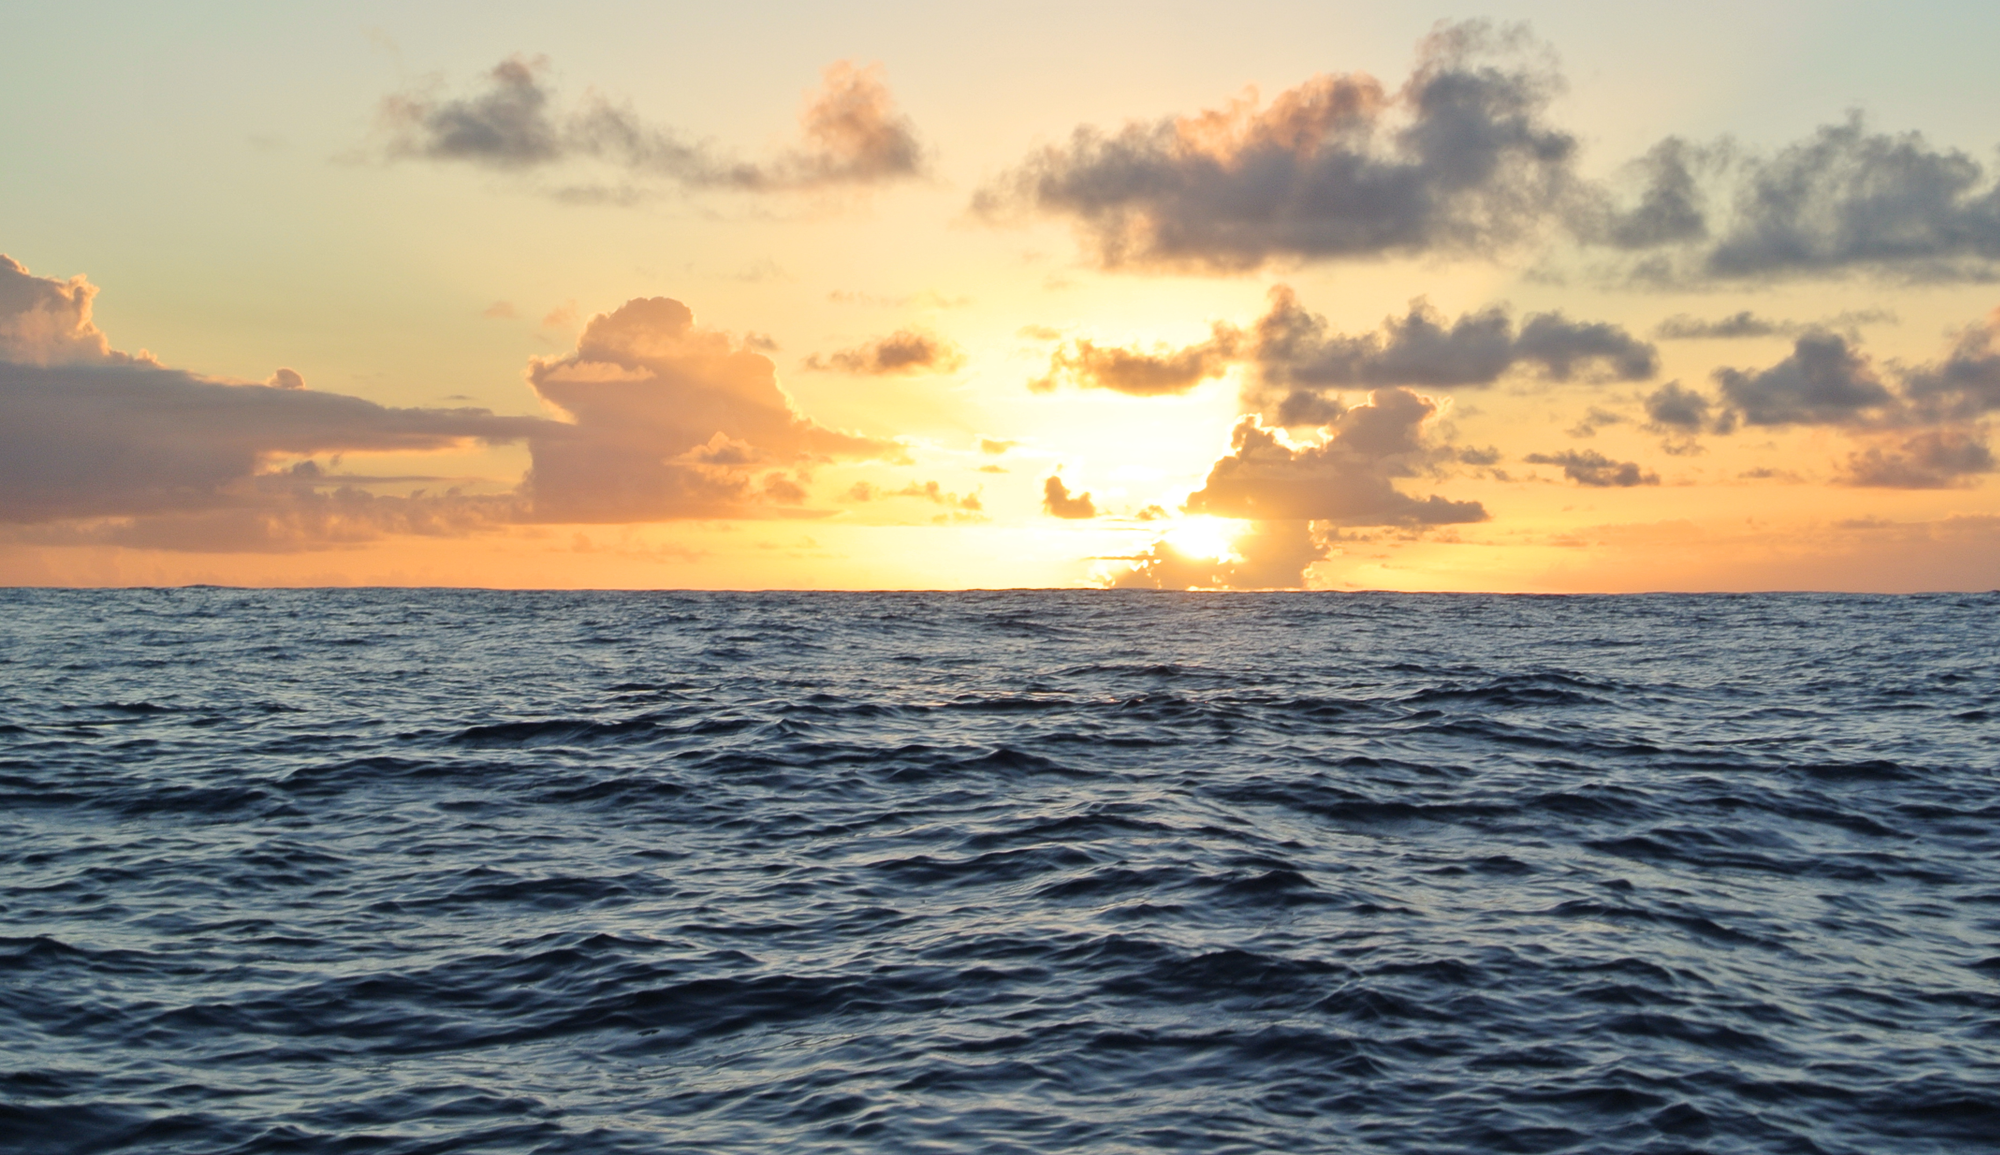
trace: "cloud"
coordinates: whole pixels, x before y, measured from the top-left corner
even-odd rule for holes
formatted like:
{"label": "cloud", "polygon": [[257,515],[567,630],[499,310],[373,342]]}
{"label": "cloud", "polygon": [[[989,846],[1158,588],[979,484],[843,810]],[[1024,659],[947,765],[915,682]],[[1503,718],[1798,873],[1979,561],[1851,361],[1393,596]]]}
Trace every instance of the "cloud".
{"label": "cloud", "polygon": [[1553,454],[1530,454],[1523,459],[1530,463],[1560,465],[1569,479],[1588,487],[1629,487],[1643,485],[1657,485],[1661,482],[1657,474],[1643,471],[1635,462],[1617,462],[1594,450],[1569,450]]}
{"label": "cloud", "polygon": [[1890,273],[1917,280],[1989,279],[2000,256],[2000,185],[1983,165],[1962,151],[1932,147],[1920,133],[1872,133],[1858,112],[1841,124],[1823,126],[1808,138],[1767,154],[1750,153],[1725,143],[1703,149],[1669,138],[1637,166],[1646,185],[1636,206],[1623,210],[1597,208],[1576,223],[1584,240],[1630,250],[1667,249],[1667,259],[1643,265],[1644,275],[1656,280],[1747,279],[1840,275],[1855,271]]}
{"label": "cloud", "polygon": [[1764,318],[1746,310],[1716,320],[1706,320],[1686,314],[1678,314],[1661,322],[1654,331],[1655,338],[1667,340],[1761,338],[1773,336],[1795,337],[1811,331],[1839,331],[1851,333],[1863,324],[1894,323],[1897,315],[1886,310],[1869,309],[1856,311],[1846,311],[1819,322],[1805,322]]}
{"label": "cloud", "polygon": [[1700,174],[1718,161],[1718,153],[1672,137],[1660,141],[1643,157],[1628,167],[1645,185],[1637,203],[1626,209],[1614,209],[1600,199],[1579,223],[1580,231],[1595,241],[1623,249],[1639,249],[1703,239],[1708,235],[1706,200]]}
{"label": "cloud", "polygon": [[1905,392],[1930,417],[1961,420],[2000,409],[2000,311],[1996,311],[1984,324],[1972,326],[1963,331],[1944,360],[1909,371],[1905,380]]}
{"label": "cloud", "polygon": [[1089,493],[1072,494],[1059,476],[1052,475],[1045,480],[1043,509],[1052,516],[1064,519],[1089,519],[1098,515]]}
{"label": "cloud", "polygon": [[1834,333],[1817,332],[1798,337],[1792,355],[1769,368],[1753,373],[1727,367],[1714,371],[1723,396],[1740,414],[1746,424],[1761,426],[1796,424],[1852,424],[1892,405],[1895,399],[1876,374],[1867,358],[1851,347],[1847,340]]}
{"label": "cloud", "polygon": [[768,516],[776,504],[794,503],[803,491],[781,473],[836,459],[901,459],[904,451],[896,443],[825,429],[797,412],[779,386],[771,359],[697,324],[690,308],[670,298],[639,298],[588,321],[573,353],[556,359],[531,358],[527,377],[538,396],[567,415],[569,424],[530,437],[533,466],[525,486],[540,521],[644,521],[670,518]]}
{"label": "cloud", "polygon": [[1851,486],[1911,489],[1931,489],[1968,486],[1979,475],[1996,471],[1995,457],[1983,442],[1965,430],[1927,430],[1889,444],[1872,446],[1850,455],[1843,475],[1837,480]]}
{"label": "cloud", "polygon": [[1722,434],[1731,433],[1734,428],[1734,415],[1726,411],[1718,411],[1718,406],[1705,395],[1684,387],[1676,380],[1665,384],[1644,398],[1644,405],[1648,420],[1647,429],[1652,432],[1691,435],[1706,431]]}
{"label": "cloud", "polygon": [[1266,414],[1286,426],[1323,423],[1340,415],[1324,391],[1341,387],[1396,385],[1440,388],[1489,386],[1520,366],[1534,369],[1550,380],[1565,381],[1581,374],[1628,381],[1649,379],[1658,372],[1657,350],[1615,325],[1572,321],[1559,313],[1530,314],[1517,332],[1505,308],[1493,307],[1449,321],[1421,298],[1411,302],[1405,317],[1387,317],[1378,331],[1356,335],[1331,334],[1326,318],[1306,311],[1288,285],[1271,289],[1268,310],[1252,329],[1251,353],[1259,372],[1255,399]]}
{"label": "cloud", "polygon": [[1291,445],[1251,416],[1235,427],[1231,454],[1215,463],[1203,487],[1189,496],[1187,511],[1248,520],[1321,520],[1349,526],[1435,525],[1486,520],[1487,513],[1477,501],[1450,501],[1434,495],[1421,501],[1399,492],[1392,479],[1414,475],[1438,454],[1425,443],[1425,426],[1438,412],[1437,402],[1404,388],[1374,390],[1367,402],[1346,411],[1319,442]]}
{"label": "cloud", "polygon": [[1171,533],[1156,540],[1142,553],[1129,559],[1132,568],[1110,579],[1113,588],[1190,589],[1302,589],[1310,565],[1327,557],[1328,545],[1313,533],[1310,521],[1256,521],[1230,542],[1230,553],[1220,558],[1202,556],[1178,547]]}
{"label": "cloud", "polygon": [[112,350],[107,337],[92,321],[92,303],[99,290],[80,275],[65,281],[35,276],[24,265],[0,253],[0,360],[26,365],[109,364],[151,363],[152,359],[143,353],[137,358]]}
{"label": "cloud", "polygon": [[1658,372],[1657,350],[1613,324],[1572,322],[1560,313],[1530,314],[1518,330],[1506,309],[1496,306],[1449,321],[1422,298],[1412,301],[1405,317],[1387,317],[1378,331],[1354,335],[1332,333],[1326,318],[1304,308],[1288,285],[1272,287],[1266,312],[1245,331],[1225,322],[1212,322],[1209,340],[1178,348],[1161,344],[1149,349],[1100,345],[1089,339],[1072,339],[1054,349],[1046,375],[1029,383],[1032,390],[1049,391],[1064,383],[1143,396],[1178,395],[1225,375],[1233,364],[1253,364],[1256,375],[1248,397],[1268,417],[1284,427],[1317,426],[1338,421],[1347,408],[1331,391],[1344,387],[1410,386],[1440,388],[1489,386],[1519,368],[1530,368],[1549,380],[1566,381],[1585,374],[1595,379],[1644,380]]}
{"label": "cloud", "polygon": [[[406,92],[386,98],[379,112],[389,158],[464,163],[505,172],[527,172],[579,161],[598,162],[636,178],[663,178],[686,188],[768,192],[879,184],[924,175],[925,153],[908,118],[897,109],[879,66],[859,67],[842,60],[826,67],[820,89],[809,96],[800,118],[800,142],[762,163],[726,160],[705,144],[689,143],[671,130],[649,124],[631,110],[594,96],[575,109],[560,109],[546,80],[547,58],[515,56],[490,69],[481,92],[453,99],[430,92]],[[586,187],[563,190],[563,199],[605,200],[608,190]],[[630,199],[611,189],[608,200]]]}
{"label": "cloud", "polygon": [[228,384],[115,351],[89,318],[96,289],[81,278],[64,281],[35,277],[16,261],[0,256],[0,413],[0,522],[31,523],[73,518],[213,510],[257,501],[260,473],[272,457],[346,451],[435,451],[470,441],[514,441],[535,435],[549,424],[538,419],[497,417],[482,409],[394,409],[356,398],[307,390],[296,371],[280,368],[265,385]]}
{"label": "cloud", "polygon": [[1177,266],[1219,271],[1249,269],[1273,260],[1377,257],[1426,253],[1487,254],[1530,233],[1570,195],[1575,140],[1545,123],[1546,106],[1561,85],[1552,65],[1523,31],[1469,22],[1441,25],[1420,43],[1414,70],[1395,93],[1367,74],[1319,75],[1261,105],[1254,92],[1220,109],[1127,126],[1115,133],[1080,126],[1066,144],[1045,148],[975,196],[974,211],[991,218],[1022,212],[1070,217],[1102,266]]}
{"label": "cloud", "polygon": [[805,361],[805,368],[815,371],[836,371],[850,374],[871,376],[951,373],[962,367],[966,360],[963,351],[950,341],[920,330],[904,329],[893,334],[852,348],[837,351],[824,358],[814,354]]}
{"label": "cloud", "polygon": [[1595,406],[1591,406],[1577,424],[1566,431],[1569,436],[1576,438],[1589,438],[1594,437],[1598,429],[1612,425],[1625,423],[1626,419],[1623,415]]}
{"label": "cloud", "polygon": [[1242,336],[1232,327],[1217,322],[1209,341],[1177,349],[1158,344],[1150,351],[1129,347],[1102,346],[1084,337],[1065,342],[1052,351],[1047,374],[1029,383],[1031,391],[1049,392],[1066,382],[1078,387],[1107,389],[1133,396],[1182,395],[1207,380],[1218,378],[1226,374],[1238,351]]}

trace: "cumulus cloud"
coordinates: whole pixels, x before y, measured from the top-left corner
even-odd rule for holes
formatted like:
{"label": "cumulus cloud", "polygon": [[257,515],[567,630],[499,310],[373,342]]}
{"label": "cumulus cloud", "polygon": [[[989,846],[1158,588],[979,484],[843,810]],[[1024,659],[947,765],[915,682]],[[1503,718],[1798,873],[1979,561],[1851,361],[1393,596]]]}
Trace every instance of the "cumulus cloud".
{"label": "cumulus cloud", "polygon": [[1569,450],[1553,454],[1530,454],[1523,459],[1531,463],[1560,465],[1569,479],[1587,487],[1629,487],[1641,485],[1659,485],[1660,479],[1656,473],[1645,471],[1635,462],[1618,462],[1594,450]]}
{"label": "cumulus cloud", "polygon": [[1940,429],[1923,431],[1885,444],[1872,445],[1851,455],[1839,481],[1852,486],[1912,489],[1934,489],[1972,485],[1978,475],[1995,472],[1996,460],[1986,445],[1968,430]]}
{"label": "cumulus cloud", "polygon": [[1728,367],[1714,373],[1723,396],[1747,424],[1761,426],[1796,424],[1852,424],[1890,406],[1895,399],[1866,358],[1839,334],[1816,332],[1799,337],[1791,355],[1767,369],[1749,372]]}
{"label": "cumulus cloud", "polygon": [[760,516],[803,497],[803,491],[785,473],[835,459],[902,458],[900,445],[828,429],[799,414],[779,386],[771,359],[697,324],[690,308],[671,298],[639,298],[588,321],[573,353],[557,358],[531,360],[527,378],[538,395],[568,417],[568,424],[530,437],[533,466],[525,488],[534,500],[535,517],[550,521],[634,521],[681,517]]}
{"label": "cumulus cloud", "polygon": [[97,290],[81,278],[64,281],[36,277],[17,262],[0,256],[0,469],[0,520],[22,524],[70,518],[198,511],[256,502],[259,473],[272,457],[346,451],[417,451],[442,449],[473,440],[500,442],[528,438],[549,424],[532,418],[503,418],[480,409],[406,409],[305,389],[299,373],[280,368],[265,385],[228,384],[115,351],[90,319],[90,303]]}
{"label": "cumulus cloud", "polygon": [[1426,426],[1438,413],[1438,403],[1404,388],[1374,390],[1366,403],[1347,410],[1320,440],[1296,446],[1252,417],[1238,424],[1232,436],[1232,453],[1214,464],[1203,487],[1188,497],[1187,511],[1248,520],[1319,520],[1347,526],[1432,525],[1482,521],[1488,514],[1477,501],[1450,501],[1434,494],[1420,501],[1395,489],[1394,478],[1414,476],[1438,457],[1438,449],[1425,443]]}
{"label": "cumulus cloud", "polygon": [[1043,510],[1056,518],[1076,520],[1094,518],[1098,512],[1089,493],[1072,494],[1060,476],[1052,475],[1044,481]]}
{"label": "cumulus cloud", "polygon": [[113,350],[106,335],[92,322],[92,303],[99,290],[80,275],[65,281],[35,276],[24,265],[0,253],[0,360],[26,365],[108,364],[151,363],[151,358],[143,353],[137,358]]}
{"label": "cumulus cloud", "polygon": [[1561,83],[1545,53],[1521,32],[1472,22],[1441,25],[1420,44],[1413,73],[1395,92],[1366,74],[1319,75],[1263,104],[1253,92],[1220,109],[1126,126],[1115,133],[1080,126],[1066,144],[1044,148],[976,196],[974,210],[993,218],[1020,211],[1070,217],[1103,266],[1154,265],[1229,270],[1255,267],[1273,259],[1366,258],[1397,254],[1490,252],[1531,232],[1566,199],[1573,183],[1574,138],[1546,124],[1546,109]]}
{"label": "cumulus cloud", "polygon": [[[926,157],[909,119],[898,110],[879,66],[859,67],[845,60],[826,67],[821,88],[809,96],[801,113],[799,143],[773,157],[757,162],[724,159],[710,145],[688,142],[672,130],[649,124],[631,110],[595,96],[572,108],[560,108],[547,81],[547,59],[516,57],[500,62],[486,75],[483,89],[469,96],[445,97],[433,92],[405,92],[385,99],[380,114],[389,158],[465,163],[500,171],[523,172],[575,161],[596,161],[635,177],[663,178],[689,189],[715,188],[760,192],[868,185],[922,176]],[[605,199],[573,188],[569,199]]]}
{"label": "cumulus cloud", "polygon": [[1805,140],[1762,155],[1724,144],[1702,149],[1677,140],[1664,141],[1639,167],[1644,189],[1630,208],[1599,210],[1581,220],[1577,231],[1588,240],[1629,250],[1657,249],[1664,257],[1642,265],[1643,276],[1671,280],[1839,275],[1863,269],[1918,279],[1990,278],[2000,257],[2000,184],[1984,165],[1962,151],[1934,147],[1919,133],[1874,133],[1857,113],[1842,124],[1823,126]]}
{"label": "cumulus cloud", "polygon": [[922,330],[904,329],[887,336],[851,348],[836,351],[823,358],[816,354],[806,359],[805,366],[811,370],[877,376],[951,373],[964,366],[966,359],[962,350],[952,342]]}

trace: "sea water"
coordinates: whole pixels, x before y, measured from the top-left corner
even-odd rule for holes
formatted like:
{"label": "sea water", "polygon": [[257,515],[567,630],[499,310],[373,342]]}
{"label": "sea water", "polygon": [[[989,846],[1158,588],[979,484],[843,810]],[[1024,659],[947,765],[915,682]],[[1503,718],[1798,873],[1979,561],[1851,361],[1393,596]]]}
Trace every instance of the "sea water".
{"label": "sea water", "polygon": [[11,1152],[720,1152],[1585,1151],[1954,1152],[2000,1147],[2000,597],[1208,595],[1094,591],[874,595],[191,590],[0,592],[0,1150]]}

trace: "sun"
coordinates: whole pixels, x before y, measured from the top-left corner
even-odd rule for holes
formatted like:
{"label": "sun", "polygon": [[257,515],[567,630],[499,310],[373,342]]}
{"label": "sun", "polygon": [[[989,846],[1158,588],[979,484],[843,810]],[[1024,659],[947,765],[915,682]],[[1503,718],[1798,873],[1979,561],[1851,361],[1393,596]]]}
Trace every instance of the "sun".
{"label": "sun", "polygon": [[1185,519],[1163,535],[1171,549],[1187,557],[1218,561],[1234,557],[1233,542],[1243,531],[1243,524],[1235,520],[1203,517]]}

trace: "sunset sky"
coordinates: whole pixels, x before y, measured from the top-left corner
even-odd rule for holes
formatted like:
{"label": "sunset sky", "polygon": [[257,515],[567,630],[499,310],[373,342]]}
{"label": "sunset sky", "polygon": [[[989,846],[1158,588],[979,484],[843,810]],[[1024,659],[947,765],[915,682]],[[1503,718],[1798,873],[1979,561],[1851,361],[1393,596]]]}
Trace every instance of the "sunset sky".
{"label": "sunset sky", "polygon": [[0,274],[0,584],[421,585],[652,588],[917,588],[1083,586],[1539,591],[1988,589],[2000,585],[2000,482],[1991,432],[2000,380],[2000,5],[1694,2],[1633,8],[1547,1],[1470,12],[1360,3],[1116,4],[12,5],[2,14]]}

